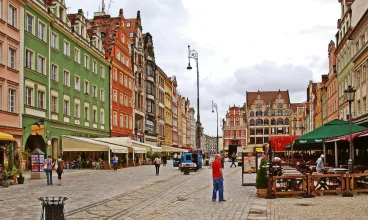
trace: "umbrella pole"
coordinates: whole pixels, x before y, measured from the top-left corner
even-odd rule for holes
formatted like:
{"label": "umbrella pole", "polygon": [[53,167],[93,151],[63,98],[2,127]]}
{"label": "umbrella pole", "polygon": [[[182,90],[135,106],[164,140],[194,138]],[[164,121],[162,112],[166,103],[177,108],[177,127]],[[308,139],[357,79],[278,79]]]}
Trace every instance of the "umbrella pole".
{"label": "umbrella pole", "polygon": [[326,151],[326,146],[324,141],[323,143],[323,152],[325,156],[323,159],[324,159],[324,163],[326,163],[326,154],[327,156]]}
{"label": "umbrella pole", "polygon": [[335,141],[335,167],[338,168],[338,156],[337,145],[337,141]]}

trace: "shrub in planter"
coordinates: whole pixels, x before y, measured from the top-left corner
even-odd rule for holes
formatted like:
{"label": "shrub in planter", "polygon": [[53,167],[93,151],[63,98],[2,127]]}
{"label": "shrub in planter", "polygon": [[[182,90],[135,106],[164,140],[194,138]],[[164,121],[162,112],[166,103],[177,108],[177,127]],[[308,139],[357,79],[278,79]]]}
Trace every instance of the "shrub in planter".
{"label": "shrub in planter", "polygon": [[268,159],[263,159],[260,165],[260,167],[257,172],[256,181],[256,187],[258,192],[258,196],[261,197],[265,196],[266,192],[267,194],[268,180],[268,175],[267,168],[264,166],[267,166],[268,162]]}
{"label": "shrub in planter", "polygon": [[19,177],[17,179],[18,184],[23,184],[24,182],[24,176],[23,178],[22,174],[24,171],[24,169],[20,169],[18,175],[19,173]]}

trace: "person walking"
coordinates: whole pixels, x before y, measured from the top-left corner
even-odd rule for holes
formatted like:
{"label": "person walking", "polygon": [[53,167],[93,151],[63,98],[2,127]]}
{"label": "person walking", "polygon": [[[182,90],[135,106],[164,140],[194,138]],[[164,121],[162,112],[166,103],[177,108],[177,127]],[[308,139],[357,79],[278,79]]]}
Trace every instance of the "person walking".
{"label": "person walking", "polygon": [[47,181],[47,185],[52,185],[52,168],[54,164],[52,161],[51,155],[48,155],[48,158],[44,160],[44,165],[43,163],[44,169],[44,170],[46,173]]}
{"label": "person walking", "polygon": [[157,156],[154,161],[154,163],[156,171],[156,175],[159,175],[159,171],[161,162],[160,156]]}
{"label": "person walking", "polygon": [[61,157],[62,156],[58,156],[58,158],[56,162],[55,168],[58,175],[58,183],[60,187],[61,184],[61,177],[63,173],[64,166],[64,162]]}
{"label": "person walking", "polygon": [[162,155],[163,166],[166,166],[167,162],[167,157],[165,154],[163,157]]}
{"label": "person walking", "polygon": [[320,156],[321,157],[317,159],[316,164],[316,171],[319,173],[323,173],[324,163],[323,159],[324,159],[325,156],[323,154]]}
{"label": "person walking", "polygon": [[219,194],[219,202],[223,202],[227,201],[224,198],[223,193],[224,189],[223,182],[224,181],[223,176],[223,171],[221,163],[221,155],[217,154],[215,157],[215,159],[212,164],[212,171],[213,183],[213,187],[212,202],[216,202],[217,192],[218,190]]}
{"label": "person walking", "polygon": [[236,155],[237,154],[233,153],[231,159],[232,163],[230,167],[232,167],[234,165],[236,167],[235,161],[236,157]]}
{"label": "person walking", "polygon": [[112,159],[113,167],[115,172],[117,170],[118,158],[114,153],[114,155]]}

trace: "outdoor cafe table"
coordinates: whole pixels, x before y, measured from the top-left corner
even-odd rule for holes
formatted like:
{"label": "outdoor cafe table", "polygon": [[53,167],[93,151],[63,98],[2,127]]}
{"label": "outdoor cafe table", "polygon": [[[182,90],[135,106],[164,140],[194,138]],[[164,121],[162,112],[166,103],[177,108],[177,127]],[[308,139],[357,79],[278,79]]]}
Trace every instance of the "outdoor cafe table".
{"label": "outdoor cafe table", "polygon": [[341,168],[333,168],[328,170],[329,173],[340,174],[345,174],[348,170],[349,169]]}

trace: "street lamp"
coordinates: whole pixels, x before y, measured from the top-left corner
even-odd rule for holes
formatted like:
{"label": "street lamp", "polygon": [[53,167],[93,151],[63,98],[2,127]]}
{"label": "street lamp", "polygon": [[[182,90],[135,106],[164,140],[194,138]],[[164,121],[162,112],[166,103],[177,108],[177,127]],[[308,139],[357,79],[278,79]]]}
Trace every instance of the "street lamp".
{"label": "street lamp", "polygon": [[216,142],[217,140],[216,147],[216,155],[218,152],[218,148],[219,150],[218,145],[219,141],[218,130],[218,108],[217,104],[212,101],[212,113],[214,113],[214,108],[216,109],[217,119],[217,125],[216,129],[217,127],[217,131]]}
{"label": "street lamp", "polygon": [[349,151],[349,155],[350,157],[348,161],[348,169],[351,174],[353,171],[353,151],[352,134],[352,121],[351,104],[353,100],[354,102],[355,91],[356,91],[350,84],[347,89],[344,91],[345,95],[345,100],[349,102],[349,116],[350,130],[350,134]]}
{"label": "street lamp", "polygon": [[192,50],[190,49],[190,45],[188,45],[188,65],[187,70],[191,70],[192,68],[190,64],[190,60],[191,58],[195,60],[196,61],[197,75],[197,120],[196,125],[197,123],[196,132],[196,136],[197,136],[196,140],[196,144],[197,152],[200,153],[200,131],[200,124],[201,126],[200,119],[200,114],[199,105],[200,107],[199,100],[199,77],[198,58],[198,54],[196,50]]}

